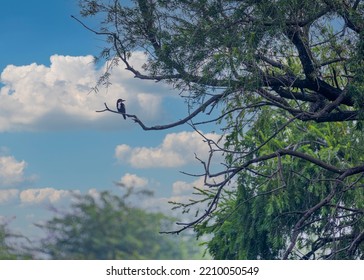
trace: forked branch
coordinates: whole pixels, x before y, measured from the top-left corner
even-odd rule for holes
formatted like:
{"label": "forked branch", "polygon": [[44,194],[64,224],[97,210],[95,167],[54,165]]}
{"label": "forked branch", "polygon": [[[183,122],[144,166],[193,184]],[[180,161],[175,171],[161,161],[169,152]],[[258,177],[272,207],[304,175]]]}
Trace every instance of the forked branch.
{"label": "forked branch", "polygon": [[[223,93],[218,95],[213,96],[201,105],[194,111],[186,117],[176,122],[164,125],[153,126],[149,127],[144,124],[136,115],[128,114],[124,114],[127,118],[132,118],[132,120],[140,125],[143,130],[163,130],[178,126],[184,124],[193,118],[197,115],[205,110],[205,108],[214,103],[218,102],[219,99],[223,97]],[[106,109],[95,111],[99,113],[108,111],[114,113],[121,114],[120,112],[110,109],[106,103],[104,103]]]}

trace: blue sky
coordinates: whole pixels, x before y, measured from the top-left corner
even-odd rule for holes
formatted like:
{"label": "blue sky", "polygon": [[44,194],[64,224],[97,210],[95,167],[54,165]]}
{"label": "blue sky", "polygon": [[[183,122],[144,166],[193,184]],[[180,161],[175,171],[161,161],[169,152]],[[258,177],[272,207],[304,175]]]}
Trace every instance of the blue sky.
{"label": "blue sky", "polygon": [[[69,16],[78,15],[79,9],[75,0],[58,1],[40,0],[3,1],[0,16],[0,133],[0,222],[9,222],[10,226],[26,235],[36,234],[34,224],[50,217],[49,204],[60,208],[70,200],[70,191],[95,194],[102,190],[115,190],[115,182],[153,189],[157,196],[144,203],[146,207],[167,211],[171,208],[166,201],[186,199],[192,191],[192,186],[202,186],[202,179],[182,175],[179,171],[197,171],[200,167],[194,159],[195,152],[202,157],[207,155],[207,148],[200,137],[187,125],[165,131],[144,131],[129,119],[124,121],[120,115],[109,113],[96,113],[106,101],[112,108],[117,98],[126,99],[127,112],[138,115],[147,125],[166,124],[183,118],[187,112],[186,105],[176,92],[164,85],[135,79],[121,67],[113,70],[112,85],[109,89],[101,88],[98,94],[89,91],[103,72],[103,65],[94,66],[91,57],[98,54],[104,44],[103,39],[87,31]],[[135,52],[132,57],[133,66],[141,66],[146,58],[142,52]],[[86,24],[97,28],[97,21],[86,20]],[[209,134],[214,140],[218,135]]]}

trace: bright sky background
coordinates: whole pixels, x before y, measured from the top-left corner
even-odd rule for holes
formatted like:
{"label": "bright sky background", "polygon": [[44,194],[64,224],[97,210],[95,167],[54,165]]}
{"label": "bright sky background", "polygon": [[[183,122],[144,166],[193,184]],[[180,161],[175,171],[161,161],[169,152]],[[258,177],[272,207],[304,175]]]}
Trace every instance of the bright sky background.
{"label": "bright sky background", "polygon": [[[166,131],[144,131],[130,119],[124,120],[120,115],[109,113],[96,113],[95,110],[102,109],[104,101],[112,108],[118,98],[126,99],[127,112],[138,116],[146,125],[165,124],[176,121],[187,115],[186,105],[176,92],[161,84],[136,80],[122,68],[113,70],[112,85],[108,90],[101,88],[98,94],[90,92],[102,72],[103,65],[94,66],[91,56],[98,55],[104,44],[103,40],[85,29],[69,16],[79,15],[78,0],[51,1],[47,0],[2,1],[0,13],[0,201],[0,222],[8,222],[12,228],[28,236],[36,233],[34,224],[50,218],[49,206],[60,207],[70,201],[70,191],[94,194],[102,190],[117,190],[114,183],[119,182],[137,187],[146,187],[155,191],[156,196],[143,204],[169,212],[168,200],[180,200],[191,194],[193,186],[201,186],[201,179],[183,175],[179,171],[199,172],[200,167],[194,158],[194,152],[203,158],[207,153],[207,147],[200,137],[187,125]],[[133,66],[143,65],[143,53],[134,53]],[[92,27],[97,27],[97,22],[85,21]],[[218,135],[209,135],[216,140]]]}

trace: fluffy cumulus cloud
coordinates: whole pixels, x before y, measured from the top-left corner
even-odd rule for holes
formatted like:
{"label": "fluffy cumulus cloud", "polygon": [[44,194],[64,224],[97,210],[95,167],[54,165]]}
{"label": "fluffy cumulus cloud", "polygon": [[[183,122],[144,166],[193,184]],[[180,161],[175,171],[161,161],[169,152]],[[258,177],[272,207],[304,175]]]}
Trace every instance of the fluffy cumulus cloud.
{"label": "fluffy cumulus cloud", "polygon": [[[198,157],[205,158],[208,156],[209,148],[207,144],[201,136],[201,135],[196,132],[181,132],[179,133],[172,133],[166,135],[161,145],[154,147],[131,147],[125,144],[118,145],[115,150],[115,157],[121,162],[126,162],[137,168],[168,167],[179,167],[195,161],[195,153]],[[211,133],[207,133],[204,137],[216,141],[221,137],[217,134]]]}
{"label": "fluffy cumulus cloud", "polygon": [[7,187],[21,183],[26,180],[25,176],[24,175],[24,171],[27,165],[27,164],[24,160],[20,161],[16,160],[13,156],[0,156],[0,186],[5,187]]}
{"label": "fluffy cumulus cloud", "polygon": [[[171,206],[170,202],[184,203],[188,203],[192,198],[197,200],[202,198],[201,197],[197,197],[192,194],[195,192],[194,188],[198,188],[202,189],[206,187],[204,187],[204,177],[200,177],[192,182],[181,181],[177,181],[172,184],[171,191],[169,194],[163,197],[154,197],[148,198],[143,201],[141,205],[144,208],[154,211],[161,211],[170,215],[175,215],[177,216],[181,214],[180,211],[171,211],[172,206]],[[197,206],[192,208],[196,210],[196,209],[207,206],[204,204],[199,205],[195,205]],[[192,220],[195,213],[193,210],[191,218]]]}
{"label": "fluffy cumulus cloud", "polygon": [[202,178],[194,182],[190,183],[183,181],[177,181],[173,183],[172,188],[173,195],[175,196],[187,193],[191,193],[192,192],[194,187],[199,187],[199,188],[203,187],[203,180]]}
{"label": "fluffy cumulus cloud", "polygon": [[123,185],[127,187],[133,187],[137,188],[146,187],[148,184],[148,180],[145,178],[140,177],[135,174],[126,173],[121,179],[120,182]]}
{"label": "fluffy cumulus cloud", "polygon": [[[160,85],[137,81],[132,75],[124,70],[122,66],[114,69],[111,78],[112,86],[107,90],[101,87],[99,93],[95,93],[90,90],[96,85],[98,77],[105,71],[105,67],[96,70],[92,56],[82,56],[78,57],[54,55],[50,58],[50,66],[40,65],[35,63],[23,66],[8,65],[0,74],[0,81],[3,85],[0,89],[0,132],[19,130],[47,130],[67,128],[81,128],[90,126],[102,128],[120,127],[120,120],[115,114],[101,113],[94,112],[103,108],[105,102],[114,109],[116,99],[122,98],[127,100],[127,108],[130,113],[149,120],[154,120],[158,118],[161,104],[161,94],[166,88]],[[135,52],[132,57],[132,62],[138,67],[146,59],[142,52]]]}
{"label": "fluffy cumulus cloud", "polygon": [[65,200],[70,199],[72,194],[69,190],[61,190],[47,187],[49,188],[31,188],[23,190],[13,189],[6,189],[0,190],[0,204],[15,200],[24,205],[27,204],[55,203]]}
{"label": "fluffy cumulus cloud", "polygon": [[[204,211],[208,206],[209,201],[202,201],[192,206],[191,207],[189,212],[184,215],[180,215],[183,213],[179,210],[171,210],[175,205],[169,202],[182,203],[188,204],[193,200],[198,201],[204,198],[199,194],[195,188],[206,190],[210,187],[205,185],[205,177],[201,176],[192,181],[187,181],[179,180],[172,183],[170,190],[170,192],[166,192],[164,196],[160,197],[155,197],[147,198],[140,203],[141,207],[153,211],[160,211],[169,215],[175,216],[179,218],[179,219],[183,217],[187,218],[187,221],[191,221],[195,219],[196,211]],[[223,175],[212,178],[206,178],[207,183],[218,183],[224,181],[225,179]],[[230,181],[229,183],[224,186],[225,190],[236,191],[236,184],[234,181]]]}
{"label": "fluffy cumulus cloud", "polygon": [[62,199],[64,198],[68,198],[71,194],[71,192],[66,190],[59,190],[52,188],[37,188],[33,189],[29,189],[21,191],[19,195],[20,201],[25,204],[37,204],[45,202],[54,203],[58,202]]}
{"label": "fluffy cumulus cloud", "polygon": [[100,197],[100,193],[96,188],[92,188],[88,190],[87,193],[89,195],[95,199],[98,199]]}

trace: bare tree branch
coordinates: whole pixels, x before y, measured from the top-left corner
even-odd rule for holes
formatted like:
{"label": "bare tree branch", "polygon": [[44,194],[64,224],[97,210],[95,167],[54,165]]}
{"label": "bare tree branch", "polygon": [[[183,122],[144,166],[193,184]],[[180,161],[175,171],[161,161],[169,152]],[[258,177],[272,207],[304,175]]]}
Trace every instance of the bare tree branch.
{"label": "bare tree branch", "polygon": [[[127,114],[123,114],[127,117],[130,118],[135,122],[139,124],[143,130],[163,130],[178,126],[184,124],[193,118],[201,112],[202,112],[206,109],[205,108],[214,103],[220,101],[218,100],[224,96],[223,94],[218,94],[220,95],[214,95],[200,106],[193,112],[183,119],[179,121],[170,124],[164,125],[153,126],[149,127],[144,124],[136,115]],[[114,113],[121,114],[120,112],[113,110],[108,107],[106,103],[104,103],[105,108],[106,109],[95,111],[99,113],[107,111]]]}

